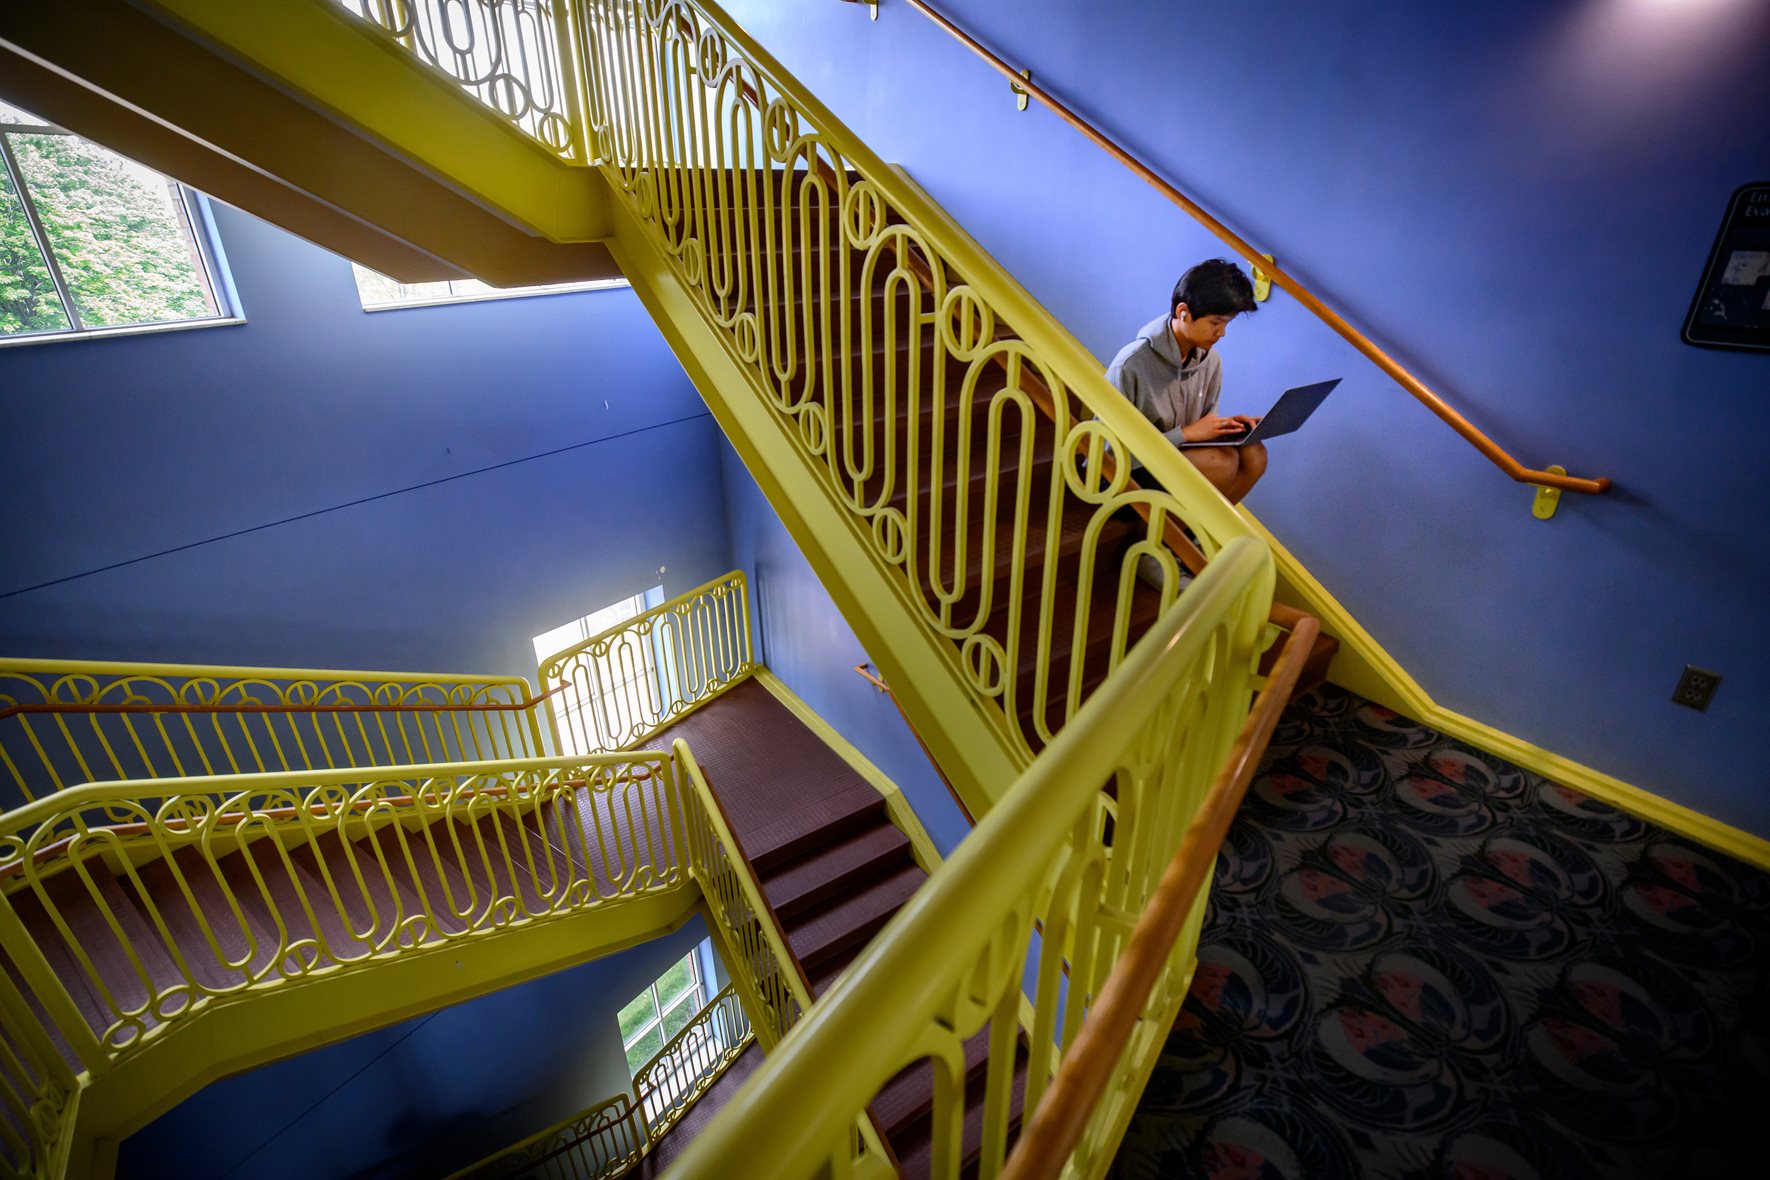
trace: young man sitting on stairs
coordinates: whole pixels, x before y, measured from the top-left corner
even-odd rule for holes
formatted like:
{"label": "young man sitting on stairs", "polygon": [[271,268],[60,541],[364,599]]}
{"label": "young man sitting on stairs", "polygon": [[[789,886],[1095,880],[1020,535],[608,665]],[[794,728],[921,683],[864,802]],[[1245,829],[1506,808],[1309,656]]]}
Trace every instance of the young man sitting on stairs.
{"label": "young man sitting on stairs", "polygon": [[[1231,438],[1251,430],[1259,420],[1249,415],[1219,416],[1216,411],[1221,385],[1221,361],[1213,349],[1237,314],[1257,311],[1251,280],[1235,265],[1225,259],[1211,259],[1193,266],[1182,275],[1172,291],[1169,314],[1146,325],[1115,357],[1105,375],[1174,444]],[[1233,504],[1241,500],[1267,470],[1267,456],[1263,443],[1182,450],[1182,454]]]}

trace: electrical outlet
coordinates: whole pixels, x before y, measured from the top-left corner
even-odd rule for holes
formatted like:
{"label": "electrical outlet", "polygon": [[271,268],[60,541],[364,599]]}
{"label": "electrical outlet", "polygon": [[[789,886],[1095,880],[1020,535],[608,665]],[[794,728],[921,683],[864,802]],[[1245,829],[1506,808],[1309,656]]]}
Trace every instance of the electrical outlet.
{"label": "electrical outlet", "polygon": [[1718,673],[1686,665],[1672,697],[1672,702],[1700,711],[1706,711],[1722,678]]}

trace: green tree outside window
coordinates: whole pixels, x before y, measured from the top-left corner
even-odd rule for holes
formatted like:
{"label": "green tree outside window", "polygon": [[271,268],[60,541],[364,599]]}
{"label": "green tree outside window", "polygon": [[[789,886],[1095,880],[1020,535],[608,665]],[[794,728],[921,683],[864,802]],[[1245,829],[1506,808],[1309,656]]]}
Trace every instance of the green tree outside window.
{"label": "green tree outside window", "polygon": [[220,313],[181,193],[164,178],[99,146],[43,124],[23,112],[0,105],[0,259],[0,336],[175,322],[219,317]]}

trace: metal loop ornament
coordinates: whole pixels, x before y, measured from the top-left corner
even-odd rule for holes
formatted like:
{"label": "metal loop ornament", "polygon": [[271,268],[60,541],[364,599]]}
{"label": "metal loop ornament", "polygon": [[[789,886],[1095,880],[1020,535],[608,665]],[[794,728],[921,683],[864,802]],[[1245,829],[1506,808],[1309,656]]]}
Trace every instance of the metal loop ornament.
{"label": "metal loop ornament", "polygon": [[960,285],[950,290],[942,302],[937,322],[941,341],[946,350],[958,360],[973,361],[982,348],[994,340],[995,330],[994,311],[968,286]]}
{"label": "metal loop ornament", "polygon": [[844,201],[842,211],[842,225],[851,245],[862,250],[874,246],[887,223],[885,201],[877,186],[870,181],[862,180],[851,185]]}
{"label": "metal loop ornament", "polygon": [[765,145],[771,160],[776,163],[788,163],[794,153],[794,146],[799,136],[799,114],[785,99],[776,98],[768,104],[764,116]]}

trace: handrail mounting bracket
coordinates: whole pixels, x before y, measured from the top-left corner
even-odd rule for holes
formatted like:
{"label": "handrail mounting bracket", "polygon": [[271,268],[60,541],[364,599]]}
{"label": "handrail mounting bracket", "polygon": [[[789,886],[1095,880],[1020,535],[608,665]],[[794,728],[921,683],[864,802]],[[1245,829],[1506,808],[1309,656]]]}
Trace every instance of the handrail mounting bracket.
{"label": "handrail mounting bracket", "polygon": [[[1562,494],[1562,489],[1555,487],[1538,485],[1532,505],[1532,515],[1541,521],[1551,519],[1556,513]],[[1558,465],[1551,465],[1544,470],[1556,475],[1566,475],[1566,469]]]}

